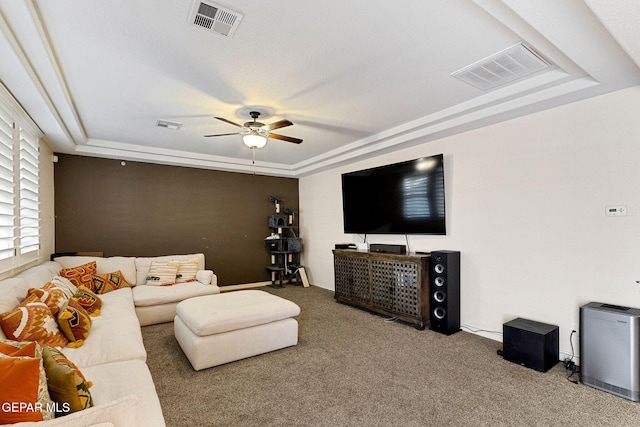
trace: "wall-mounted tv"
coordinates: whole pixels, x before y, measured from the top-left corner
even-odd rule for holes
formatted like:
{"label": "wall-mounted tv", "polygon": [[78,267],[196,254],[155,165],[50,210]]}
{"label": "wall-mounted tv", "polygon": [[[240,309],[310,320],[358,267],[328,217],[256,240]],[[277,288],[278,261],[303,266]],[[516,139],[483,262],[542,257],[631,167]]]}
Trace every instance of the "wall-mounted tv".
{"label": "wall-mounted tv", "polygon": [[444,178],[443,155],[440,154],[404,162],[342,174],[342,185],[344,232],[360,234],[423,234],[446,235],[445,191]]}

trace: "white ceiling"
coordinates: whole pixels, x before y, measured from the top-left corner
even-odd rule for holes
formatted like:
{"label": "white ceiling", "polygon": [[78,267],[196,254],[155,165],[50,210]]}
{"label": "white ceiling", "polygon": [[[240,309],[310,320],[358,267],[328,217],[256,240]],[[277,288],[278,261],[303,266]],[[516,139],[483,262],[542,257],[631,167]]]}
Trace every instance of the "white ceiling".
{"label": "white ceiling", "polygon": [[[336,165],[593,96],[640,84],[640,3],[635,0],[405,0],[401,2],[281,0],[227,0],[217,3],[244,15],[234,37],[223,37],[188,24],[192,0],[0,0],[0,79],[35,120],[56,152],[236,171],[247,171],[284,176],[300,176]],[[553,65],[549,69],[492,90],[481,91],[450,76],[457,70],[523,41]],[[256,164],[239,136],[206,138],[202,135],[234,132],[238,129],[212,117],[219,116],[241,123],[238,111],[247,106],[267,106],[275,112],[265,123],[287,118],[295,124],[275,132],[305,140],[299,145],[272,139],[264,149],[256,151]],[[177,131],[154,126],[158,119],[180,122],[183,126]]]}

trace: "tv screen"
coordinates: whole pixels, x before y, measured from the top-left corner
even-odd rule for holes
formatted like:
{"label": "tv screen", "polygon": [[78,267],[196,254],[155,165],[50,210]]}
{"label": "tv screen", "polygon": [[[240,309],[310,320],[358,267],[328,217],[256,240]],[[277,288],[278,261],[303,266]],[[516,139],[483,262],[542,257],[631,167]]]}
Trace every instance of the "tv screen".
{"label": "tv screen", "polygon": [[427,234],[442,235],[446,234],[445,214],[445,200],[443,154],[344,174],[342,174],[342,183],[344,232],[363,234]]}

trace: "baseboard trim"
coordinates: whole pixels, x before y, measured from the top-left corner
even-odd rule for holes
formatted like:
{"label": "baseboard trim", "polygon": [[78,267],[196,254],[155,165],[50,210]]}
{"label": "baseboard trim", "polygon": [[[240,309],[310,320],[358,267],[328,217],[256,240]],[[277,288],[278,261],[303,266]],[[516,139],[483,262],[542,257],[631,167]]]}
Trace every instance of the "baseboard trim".
{"label": "baseboard trim", "polygon": [[221,292],[224,292],[240,290],[256,288],[267,286],[273,283],[270,281],[266,281],[264,282],[258,282],[241,284],[229,285],[223,285],[219,286]]}

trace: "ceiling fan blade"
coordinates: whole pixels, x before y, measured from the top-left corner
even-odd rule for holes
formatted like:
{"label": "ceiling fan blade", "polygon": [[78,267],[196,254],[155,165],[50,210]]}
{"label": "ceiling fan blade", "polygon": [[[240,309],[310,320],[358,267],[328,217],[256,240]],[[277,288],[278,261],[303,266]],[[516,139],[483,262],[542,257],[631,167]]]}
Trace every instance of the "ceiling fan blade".
{"label": "ceiling fan blade", "polygon": [[304,141],[301,139],[295,138],[277,134],[270,133],[267,137],[294,143],[299,144]]}
{"label": "ceiling fan blade", "polygon": [[231,121],[224,118],[218,117],[213,117],[221,121],[225,122],[234,126],[241,127],[243,126],[239,124],[237,124]]}
{"label": "ceiling fan blade", "polygon": [[269,131],[289,126],[294,125],[291,121],[284,119],[270,124],[264,125],[262,128],[267,131]]}
{"label": "ceiling fan blade", "polygon": [[208,135],[204,135],[204,137],[216,137],[221,136],[236,135],[240,135],[240,133],[227,133],[223,134],[218,134]]}

